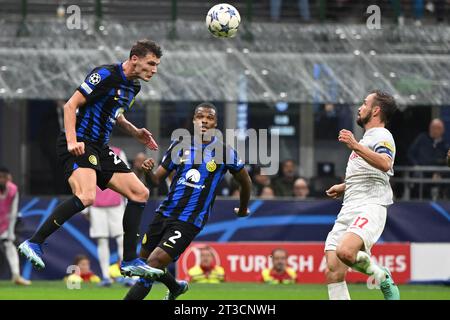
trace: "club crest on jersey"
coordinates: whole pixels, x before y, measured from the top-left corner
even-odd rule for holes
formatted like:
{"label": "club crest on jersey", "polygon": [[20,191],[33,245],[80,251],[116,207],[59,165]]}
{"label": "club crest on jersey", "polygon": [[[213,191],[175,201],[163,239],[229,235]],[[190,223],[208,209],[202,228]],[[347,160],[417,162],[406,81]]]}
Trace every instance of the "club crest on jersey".
{"label": "club crest on jersey", "polygon": [[88,159],[91,164],[93,165],[97,165],[97,159],[94,155],[90,155]]}
{"label": "club crest on jersey", "polygon": [[97,85],[101,80],[101,76],[97,73],[93,73],[89,78],[89,82],[93,85]]}
{"label": "club crest on jersey", "polygon": [[208,162],[207,161],[206,168],[209,172],[214,172],[216,170],[217,166],[214,160],[215,159],[213,159]]}
{"label": "club crest on jersey", "polygon": [[147,234],[144,234],[144,236],[142,242],[143,245],[146,244],[147,240]]}

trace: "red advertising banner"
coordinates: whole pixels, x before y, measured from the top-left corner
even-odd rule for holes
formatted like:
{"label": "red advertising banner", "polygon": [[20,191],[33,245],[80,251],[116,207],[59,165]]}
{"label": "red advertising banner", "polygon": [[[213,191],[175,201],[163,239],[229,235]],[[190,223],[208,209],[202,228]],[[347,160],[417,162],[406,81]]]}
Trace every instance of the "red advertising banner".
{"label": "red advertising banner", "polygon": [[[200,262],[200,253],[198,248],[207,245],[212,248],[215,263],[223,267],[225,271],[225,280],[231,282],[260,282],[262,270],[272,266],[272,262],[270,256],[273,249],[282,248],[288,251],[288,266],[292,268],[298,273],[298,283],[325,283],[324,271],[326,267],[326,261],[324,255],[324,243],[269,242],[235,242],[225,243],[207,242],[197,243],[193,242],[180,257],[177,262],[177,279],[188,279],[188,270]],[[410,243],[390,243],[388,244],[377,244],[372,249],[372,258],[381,265],[389,268],[396,283],[405,283],[409,281],[411,276],[410,253]],[[347,282],[366,282],[368,277],[358,272],[350,270],[347,276]]]}

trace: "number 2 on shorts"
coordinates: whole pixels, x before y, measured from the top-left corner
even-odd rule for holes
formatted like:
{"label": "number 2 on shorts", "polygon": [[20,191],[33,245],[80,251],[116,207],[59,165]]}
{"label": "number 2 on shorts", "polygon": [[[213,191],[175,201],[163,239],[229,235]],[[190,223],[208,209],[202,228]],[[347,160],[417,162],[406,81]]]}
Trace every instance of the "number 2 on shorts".
{"label": "number 2 on shorts", "polygon": [[168,240],[174,244],[176,244],[176,239],[182,238],[181,237],[182,235],[180,231],[176,230],[174,231],[175,235],[171,237],[170,236]]}
{"label": "number 2 on shorts", "polygon": [[362,228],[368,223],[368,219],[367,219],[363,217],[359,217],[359,215],[353,224],[353,226],[358,226],[356,227]]}
{"label": "number 2 on shorts", "polygon": [[114,161],[113,159],[115,165],[119,164],[119,163],[123,161],[113,152],[111,151],[110,150],[109,155],[114,157]]}

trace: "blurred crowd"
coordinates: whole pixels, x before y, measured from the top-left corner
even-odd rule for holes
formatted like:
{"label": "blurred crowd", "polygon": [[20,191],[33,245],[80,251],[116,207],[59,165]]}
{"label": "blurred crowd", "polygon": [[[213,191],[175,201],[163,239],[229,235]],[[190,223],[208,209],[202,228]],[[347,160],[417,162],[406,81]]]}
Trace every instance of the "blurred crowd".
{"label": "blurred crowd", "polygon": [[375,0],[368,3],[364,1],[336,0],[329,1],[321,0],[270,0],[270,17],[272,21],[277,22],[283,20],[283,16],[288,16],[288,11],[292,11],[296,7],[298,13],[297,16],[301,22],[330,21],[346,22],[359,16],[363,19],[367,17],[365,14],[368,6],[373,5],[379,6],[382,12],[387,18],[401,26],[405,25],[406,21],[412,21],[415,26],[421,26],[424,20],[434,21],[438,23],[444,22],[447,18],[447,11],[450,4],[449,0]]}
{"label": "blurred crowd", "polygon": [[[418,134],[406,151],[407,165],[413,170],[396,172],[395,177],[406,177],[424,179],[423,183],[418,182],[405,184],[401,182],[392,182],[394,192],[399,199],[404,192],[405,186],[411,189],[411,198],[440,199],[450,199],[450,189],[442,179],[450,178],[450,174],[445,172],[448,166],[448,159],[447,154],[450,149],[450,144],[444,136],[445,130],[444,122],[439,117],[431,120],[428,131]],[[332,186],[343,182],[345,177],[335,174],[335,164],[331,162],[317,163],[317,174],[309,178],[301,175],[302,169],[300,164],[291,159],[286,159],[280,162],[280,167],[277,174],[272,176],[261,174],[261,167],[254,165],[247,166],[253,185],[252,196],[263,199],[290,198],[301,200],[311,198],[326,198],[325,190]],[[136,175],[151,189],[151,197],[166,196],[171,182],[171,175],[166,179],[166,183],[161,185],[157,188],[153,188],[141,167],[146,155],[141,152],[134,156],[131,166]],[[222,181],[217,195],[227,197],[239,197],[238,183],[229,175]],[[428,167],[426,171],[420,170],[420,166]]]}

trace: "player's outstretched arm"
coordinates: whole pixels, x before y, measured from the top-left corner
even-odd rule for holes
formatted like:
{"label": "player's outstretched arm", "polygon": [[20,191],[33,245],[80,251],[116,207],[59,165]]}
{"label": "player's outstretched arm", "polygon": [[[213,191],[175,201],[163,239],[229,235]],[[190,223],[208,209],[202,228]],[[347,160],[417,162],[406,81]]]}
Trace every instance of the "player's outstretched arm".
{"label": "player's outstretched arm", "polygon": [[351,131],[343,129],[339,133],[338,141],[346,144],[348,148],[352,150],[364,159],[368,163],[372,166],[384,172],[386,172],[390,170],[392,166],[392,161],[391,157],[384,153],[378,153],[373,151],[367,147],[362,145],[356,141]]}
{"label": "player's outstretched arm", "polygon": [[252,182],[250,177],[247,172],[244,168],[239,171],[235,173],[232,173],[234,177],[240,186],[240,204],[239,208],[235,208],[235,214],[240,217],[247,216],[249,214],[248,205],[250,199]]}
{"label": "player's outstretched arm", "polygon": [[76,112],[79,107],[83,106],[86,102],[86,98],[77,90],[67,102],[64,106],[64,125],[66,137],[67,144],[67,148],[70,153],[76,156],[84,155],[84,149],[85,147],[83,142],[78,142],[76,134]]}
{"label": "player's outstretched arm", "polygon": [[158,146],[156,142],[153,138],[151,133],[146,129],[145,128],[141,128],[139,129],[132,124],[132,123],[127,120],[123,114],[121,114],[117,119],[117,125],[139,141],[140,142],[148,147],[149,149],[154,150],[158,150]]}
{"label": "player's outstretched arm", "polygon": [[164,168],[165,167],[159,166],[156,171],[157,172],[153,172],[153,168],[155,167],[155,163],[154,159],[150,158],[144,161],[142,165],[142,168],[148,177],[149,177],[152,184],[152,187],[158,187],[162,181],[164,181],[169,174],[170,172]]}

